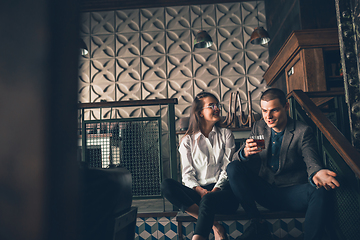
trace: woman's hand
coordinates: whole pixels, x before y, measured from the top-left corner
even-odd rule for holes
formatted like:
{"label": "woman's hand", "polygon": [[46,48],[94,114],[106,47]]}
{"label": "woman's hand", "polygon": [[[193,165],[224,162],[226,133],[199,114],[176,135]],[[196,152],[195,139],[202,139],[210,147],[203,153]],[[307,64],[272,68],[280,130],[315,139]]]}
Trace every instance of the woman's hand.
{"label": "woman's hand", "polygon": [[221,189],[217,187],[215,187],[210,191],[213,192],[220,191]]}
{"label": "woman's hand", "polygon": [[201,196],[201,198],[208,193],[209,193],[209,191],[199,186],[197,186],[193,189]]}

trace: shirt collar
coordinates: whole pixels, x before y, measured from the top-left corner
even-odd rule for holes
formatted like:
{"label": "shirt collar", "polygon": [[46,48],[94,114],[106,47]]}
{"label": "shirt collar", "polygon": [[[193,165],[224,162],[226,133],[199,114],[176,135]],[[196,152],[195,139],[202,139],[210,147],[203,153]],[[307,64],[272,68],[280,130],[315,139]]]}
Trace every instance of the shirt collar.
{"label": "shirt collar", "polygon": [[[199,140],[197,139],[201,136],[204,136],[201,131],[199,131],[194,134],[194,139],[197,140]],[[216,133],[218,130],[216,126],[214,125],[210,133],[209,132],[209,136],[212,134]]]}
{"label": "shirt collar", "polygon": [[284,130],[280,132],[275,132],[271,127],[271,136],[275,136],[275,135],[279,137],[283,136],[285,131],[285,128]]}

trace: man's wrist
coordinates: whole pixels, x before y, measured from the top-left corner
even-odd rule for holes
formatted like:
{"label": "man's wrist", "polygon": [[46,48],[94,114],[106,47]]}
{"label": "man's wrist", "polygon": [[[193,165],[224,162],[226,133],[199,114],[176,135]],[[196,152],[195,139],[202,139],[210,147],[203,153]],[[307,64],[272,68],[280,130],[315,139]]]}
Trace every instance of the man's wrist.
{"label": "man's wrist", "polygon": [[313,173],[309,176],[309,180],[308,178],[310,184],[314,187],[318,187],[317,186],[313,180],[313,178],[318,171],[317,171]]}
{"label": "man's wrist", "polygon": [[247,160],[247,157],[245,157],[244,152],[244,148],[240,150],[239,153],[239,158],[242,160]]}

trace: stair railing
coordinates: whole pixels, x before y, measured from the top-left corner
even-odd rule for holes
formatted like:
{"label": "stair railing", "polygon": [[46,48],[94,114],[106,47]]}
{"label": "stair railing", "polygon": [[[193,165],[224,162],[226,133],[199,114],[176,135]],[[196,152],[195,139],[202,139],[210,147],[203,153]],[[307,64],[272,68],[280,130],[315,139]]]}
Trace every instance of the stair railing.
{"label": "stair railing", "polygon": [[354,148],[350,142],[349,125],[345,123],[348,115],[346,107],[339,108],[343,112],[335,114],[338,121],[334,124],[314,103],[310,98],[323,98],[334,99],[337,104],[341,103],[342,106],[346,105],[343,92],[313,92],[305,93],[300,90],[293,90],[288,96],[290,103],[290,114],[293,119],[301,120],[313,127],[317,139],[319,151],[321,154],[322,160],[325,167],[337,173],[337,178],[341,186],[329,192],[331,205],[330,212],[331,226],[326,228],[331,236],[336,237],[331,239],[360,239],[360,229],[359,231],[360,217],[360,154],[358,150]]}

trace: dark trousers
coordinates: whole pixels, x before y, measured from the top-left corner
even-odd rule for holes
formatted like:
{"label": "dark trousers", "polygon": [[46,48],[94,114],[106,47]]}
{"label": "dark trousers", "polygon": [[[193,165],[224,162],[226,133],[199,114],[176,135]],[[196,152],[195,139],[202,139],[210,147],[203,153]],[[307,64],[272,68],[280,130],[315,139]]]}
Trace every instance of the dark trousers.
{"label": "dark trousers", "polygon": [[[195,190],[191,189],[172,179],[165,179],[162,183],[161,187],[164,197],[170,202],[177,207],[183,211],[185,211],[191,206],[195,204],[199,206],[198,220],[197,220],[195,229],[194,233],[203,237],[207,239],[209,235],[214,222],[214,218],[215,214],[228,214],[232,213],[237,210],[239,204],[237,199],[232,192],[230,186],[225,187],[223,190],[206,194],[202,199],[200,196]],[[215,183],[202,187],[210,191],[214,187]]]}
{"label": "dark trousers", "polygon": [[287,187],[279,187],[270,184],[252,171],[242,161],[232,161],[227,167],[227,171],[230,184],[234,194],[236,195],[245,211],[251,219],[260,218],[260,213],[256,206],[255,201],[267,209],[275,211],[301,211],[306,212],[305,220],[304,240],[316,239],[320,239],[324,230],[324,224],[326,216],[326,201],[326,190],[323,188],[317,189],[309,183],[295,185]]}

